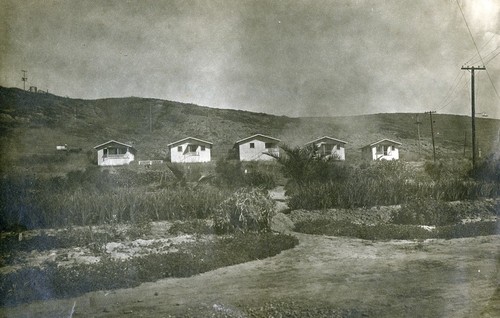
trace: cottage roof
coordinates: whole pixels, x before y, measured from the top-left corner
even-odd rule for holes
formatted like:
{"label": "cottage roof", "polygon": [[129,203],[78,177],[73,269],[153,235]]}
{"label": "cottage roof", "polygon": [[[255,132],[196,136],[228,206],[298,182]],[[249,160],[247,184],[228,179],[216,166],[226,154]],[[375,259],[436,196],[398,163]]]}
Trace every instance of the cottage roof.
{"label": "cottage roof", "polygon": [[235,142],[235,144],[237,144],[238,145],[250,140],[255,139],[264,140],[268,140],[278,142],[279,142],[282,140],[272,137],[261,134],[255,134],[255,135],[245,138]]}
{"label": "cottage roof", "polygon": [[131,145],[119,142],[114,140],[110,140],[110,141],[104,143],[96,146],[94,148],[97,150],[99,150],[106,147],[107,146],[111,144],[119,145],[131,148],[132,149],[136,149]]}
{"label": "cottage roof", "polygon": [[317,139],[306,143],[306,145],[311,144],[315,144],[323,141],[328,140],[344,144],[347,144],[347,142],[334,138],[328,136],[324,136],[322,137]]}
{"label": "cottage roof", "polygon": [[187,137],[182,139],[171,143],[166,146],[170,148],[176,145],[185,143],[190,141],[194,141],[197,143],[207,145],[213,145],[213,143],[203,140],[193,137]]}
{"label": "cottage roof", "polygon": [[363,147],[364,148],[368,147],[372,147],[379,144],[383,143],[397,145],[402,145],[402,143],[388,139],[381,139],[381,140],[374,142]]}

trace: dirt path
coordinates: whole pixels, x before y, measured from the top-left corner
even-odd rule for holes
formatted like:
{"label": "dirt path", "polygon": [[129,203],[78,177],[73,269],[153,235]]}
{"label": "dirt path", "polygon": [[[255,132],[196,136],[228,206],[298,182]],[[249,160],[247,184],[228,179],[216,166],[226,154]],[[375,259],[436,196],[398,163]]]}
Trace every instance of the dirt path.
{"label": "dirt path", "polygon": [[298,246],[271,258],[219,269],[189,278],[167,279],[133,288],[106,292],[94,292],[72,299],[56,300],[0,309],[0,317],[69,317],[75,303],[74,317],[121,317],[125,315],[136,317],[162,317],[170,315],[178,316],[205,317],[224,312],[231,317],[246,317],[241,308],[256,308],[271,301],[292,303],[303,308],[319,306],[350,310],[353,316],[394,317],[493,317],[498,315],[500,308],[498,265],[499,257],[500,236],[494,236],[452,240],[372,242],[355,239],[296,234],[301,242]]}

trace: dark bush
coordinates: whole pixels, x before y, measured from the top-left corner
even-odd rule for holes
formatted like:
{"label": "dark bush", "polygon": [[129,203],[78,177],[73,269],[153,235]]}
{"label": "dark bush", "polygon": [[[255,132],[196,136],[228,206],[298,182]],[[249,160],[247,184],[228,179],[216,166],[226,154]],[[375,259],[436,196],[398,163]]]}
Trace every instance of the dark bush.
{"label": "dark bush", "polygon": [[455,179],[466,180],[470,171],[472,167],[469,160],[448,160],[444,161],[440,160],[436,162],[430,161],[425,162],[424,169],[427,174],[431,179],[436,181],[438,180],[451,179],[449,178]]}
{"label": "dark bush", "polygon": [[232,187],[239,186],[243,185],[243,178],[244,174],[240,160],[231,160],[221,159],[216,162],[216,166],[215,170],[217,178],[218,185],[224,185]]}
{"label": "dark bush", "polygon": [[227,199],[220,204],[214,212],[213,218],[215,231],[219,234],[253,231],[266,232],[270,230],[270,225],[272,217],[275,211],[275,202],[271,199],[266,191],[256,188],[242,188],[234,193]]}
{"label": "dark bush", "polygon": [[206,220],[201,220],[195,219],[197,220],[181,221],[175,221],[169,229],[169,234],[177,235],[181,233],[188,234],[214,234],[214,230],[213,226],[209,225]]}
{"label": "dark bush", "polygon": [[321,219],[298,222],[295,226],[295,231],[303,233],[319,235],[341,236],[354,237],[369,240],[380,240],[403,239],[407,240],[436,238],[451,239],[455,238],[494,235],[498,234],[498,222],[491,222],[487,221],[471,223],[450,225],[438,227],[433,231],[429,231],[419,226],[415,225],[382,224],[374,225],[366,225],[356,224],[346,221],[337,221]]}
{"label": "dark bush", "polygon": [[466,237],[471,237],[492,235],[496,235],[500,234],[500,225],[498,219],[496,222],[486,221],[475,222],[469,223],[438,227],[436,230],[436,238],[450,239]]}
{"label": "dark bush", "polygon": [[477,180],[483,181],[487,181],[491,182],[500,183],[500,157],[492,155],[480,161],[475,169],[471,170],[470,175]]}
{"label": "dark bush", "polygon": [[271,189],[275,187],[276,186],[276,182],[274,178],[271,174],[259,171],[252,171],[244,175],[244,181],[245,185],[255,187],[261,187],[265,189]]}
{"label": "dark bush", "polygon": [[440,201],[433,199],[415,199],[408,203],[402,205],[401,209],[393,213],[391,223],[398,224],[431,225],[441,226],[444,225],[454,224],[458,222],[462,219],[463,215],[460,207],[456,208],[448,203],[446,202]]}
{"label": "dark bush", "polygon": [[338,221],[319,219],[299,222],[295,225],[295,231],[303,233],[319,235],[341,236],[354,237],[369,240],[411,239],[424,239],[432,237],[430,232],[417,226],[407,225],[380,224],[376,225],[364,225],[352,223],[348,221]]}

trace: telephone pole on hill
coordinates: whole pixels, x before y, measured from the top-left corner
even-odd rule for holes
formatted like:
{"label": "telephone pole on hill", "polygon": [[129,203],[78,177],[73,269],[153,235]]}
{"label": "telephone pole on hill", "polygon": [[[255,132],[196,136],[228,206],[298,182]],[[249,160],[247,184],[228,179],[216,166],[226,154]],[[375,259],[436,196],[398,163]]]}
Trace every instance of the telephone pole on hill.
{"label": "telephone pole on hill", "polygon": [[420,126],[422,123],[423,122],[419,121],[419,114],[416,114],[416,120],[415,124],[417,125],[418,141],[418,149],[419,157],[421,154],[421,143],[420,130]]}
{"label": "telephone pole on hill", "polygon": [[435,144],[434,136],[433,125],[433,123],[434,123],[432,118],[432,114],[437,112],[435,111],[429,111],[425,113],[429,113],[430,117],[431,134],[432,138],[433,152],[433,160],[435,163],[436,159]]}
{"label": "telephone pole on hill", "polygon": [[26,75],[27,71],[26,70],[22,70],[23,74],[22,78],[23,84],[23,89],[26,90],[25,85],[27,80],[27,76]]}
{"label": "telephone pole on hill", "polygon": [[471,74],[471,106],[472,128],[472,160],[473,168],[477,167],[476,166],[476,147],[475,124],[475,79],[474,75],[475,70],[483,70],[487,69],[483,66],[473,67],[475,66],[464,66],[460,69],[465,70],[469,70]]}

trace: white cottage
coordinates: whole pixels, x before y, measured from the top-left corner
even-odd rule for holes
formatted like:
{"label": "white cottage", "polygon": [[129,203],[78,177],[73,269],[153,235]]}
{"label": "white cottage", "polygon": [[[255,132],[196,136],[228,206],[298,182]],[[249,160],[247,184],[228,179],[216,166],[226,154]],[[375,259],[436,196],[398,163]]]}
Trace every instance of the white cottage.
{"label": "white cottage", "polygon": [[199,139],[192,137],[188,137],[172,143],[167,145],[169,149],[171,162],[184,163],[211,162],[211,151],[213,144],[210,142]]}
{"label": "white cottage", "polygon": [[332,158],[338,160],[345,160],[345,146],[348,142],[326,136],[317,139],[306,143],[306,146],[313,144],[318,148],[318,153],[321,157],[328,158]]}
{"label": "white cottage", "polygon": [[387,139],[383,139],[376,142],[370,144],[362,148],[362,155],[363,159],[370,161],[377,160],[399,160],[399,148],[402,144],[398,142],[391,140]]}
{"label": "white cottage", "polygon": [[107,142],[94,147],[97,151],[97,162],[99,166],[115,166],[126,165],[135,160],[136,150],[130,145],[113,140]]}
{"label": "white cottage", "polygon": [[238,141],[235,143],[234,148],[237,148],[239,156],[240,161],[268,161],[275,160],[275,158],[267,154],[271,154],[275,156],[279,156],[279,149],[278,145],[281,140],[260,134],[257,134]]}

